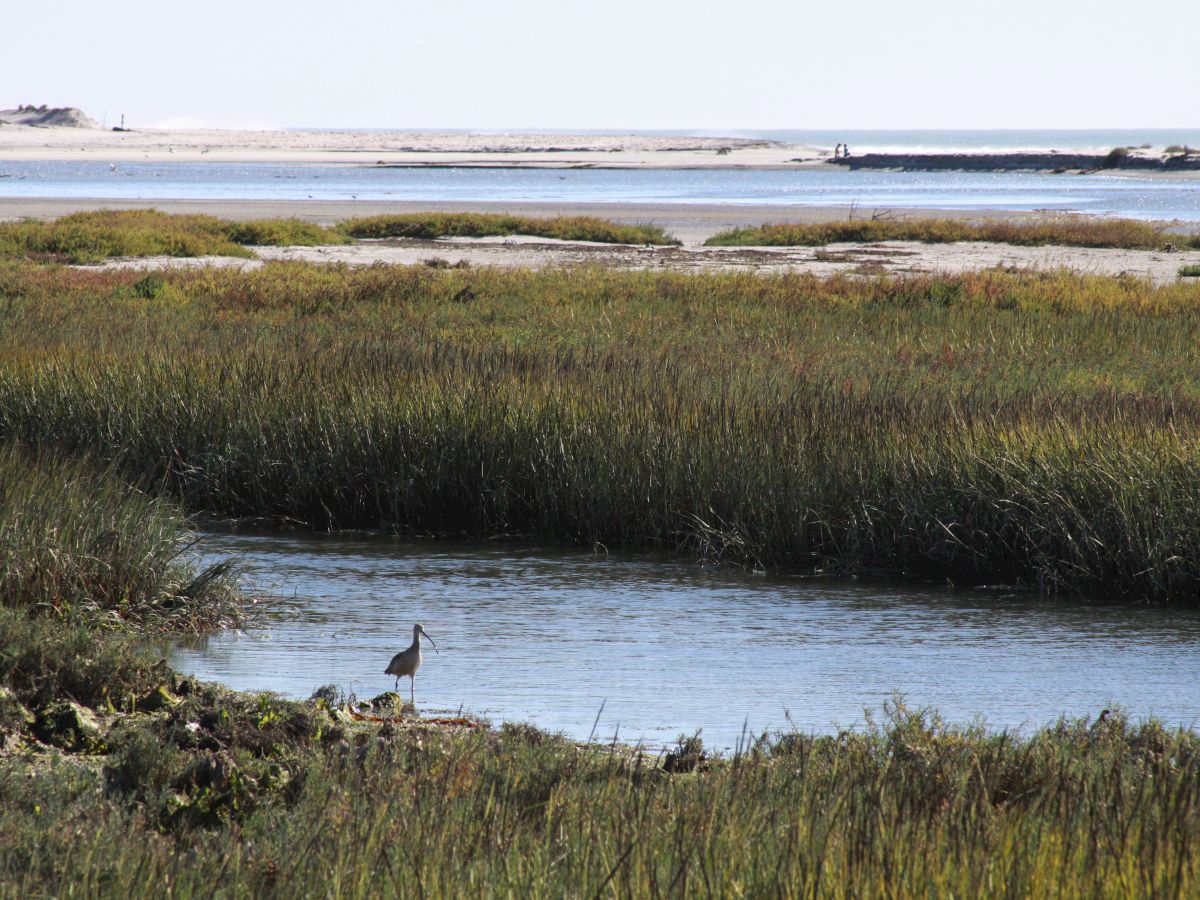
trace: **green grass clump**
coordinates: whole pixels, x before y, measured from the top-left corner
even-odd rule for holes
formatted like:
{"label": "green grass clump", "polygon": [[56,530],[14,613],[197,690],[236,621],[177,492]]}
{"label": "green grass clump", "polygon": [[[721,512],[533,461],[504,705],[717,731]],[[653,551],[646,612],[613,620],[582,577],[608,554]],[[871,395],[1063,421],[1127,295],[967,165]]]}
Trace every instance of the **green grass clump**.
{"label": "green grass clump", "polygon": [[17,223],[0,224],[0,257],[28,257],[74,263],[96,263],[112,257],[157,256],[192,257],[210,255],[248,257],[253,254],[229,238],[223,222],[215,218],[201,215],[168,215],[151,209],[118,211],[108,210],[76,213],[48,222],[29,221]]}
{"label": "green grass clump", "polygon": [[198,571],[184,559],[188,536],[182,516],[167,501],[144,494],[110,471],[99,470],[83,462],[33,457],[11,447],[0,451],[0,606],[69,618],[85,617],[164,628],[195,630],[238,621],[234,574],[226,563]]}
{"label": "green grass clump", "polygon": [[262,219],[243,221],[222,221],[222,229],[230,240],[240,245],[267,246],[310,246],[348,243],[351,239],[335,228],[329,228],[296,219]]}
{"label": "green grass clump", "polygon": [[529,235],[570,240],[639,244],[679,244],[656,225],[622,225],[592,217],[529,218],[486,214],[415,214],[350,220],[330,228],[294,219],[228,221],[209,216],[166,214],[153,209],[137,210],[104,210],[76,213],[55,220],[0,224],[0,258],[23,258],[79,264],[98,263],[110,258],[155,256],[194,257],[210,255],[253,257],[246,245],[299,246],[348,243],[356,238],[408,237],[428,239],[451,236]]}
{"label": "green grass clump", "polygon": [[573,241],[589,241],[609,243],[675,245],[679,242],[665,233],[660,227],[648,224],[624,225],[589,216],[538,218],[498,214],[466,213],[415,213],[400,215],[387,215],[343,221],[337,227],[354,238],[409,238],[432,239],[447,237],[473,237],[526,235]]}
{"label": "green grass clump", "polygon": [[203,215],[166,214],[152,209],[104,210],[76,213],[51,221],[0,224],[0,257],[22,257],[78,264],[95,263],[114,257],[170,256],[175,257],[221,256],[252,257],[252,252],[242,245],[306,245],[346,243],[349,239],[339,231],[293,219],[261,220],[234,222]]}
{"label": "green grass clump", "polygon": [[1180,268],[1178,273],[1180,277],[1200,277],[1200,264],[1184,265]]}
{"label": "green grass clump", "polygon": [[704,242],[709,246],[822,246],[832,243],[854,243],[899,240],[933,243],[984,241],[1030,246],[1057,245],[1101,248],[1162,249],[1168,245],[1200,247],[1200,235],[1183,235],[1166,232],[1160,227],[1142,221],[1074,216],[1064,216],[1035,221],[990,221],[975,223],[951,219],[875,220],[857,220],[804,224],[767,224],[751,228],[738,228],[715,235]]}

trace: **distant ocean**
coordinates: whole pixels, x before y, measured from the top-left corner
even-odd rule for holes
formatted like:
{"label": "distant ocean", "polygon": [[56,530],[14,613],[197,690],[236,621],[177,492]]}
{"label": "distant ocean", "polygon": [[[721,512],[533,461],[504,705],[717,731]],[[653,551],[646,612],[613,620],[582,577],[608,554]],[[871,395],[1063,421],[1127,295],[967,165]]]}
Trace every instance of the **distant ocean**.
{"label": "distant ocean", "polygon": [[[835,167],[788,170],[716,169],[495,169],[462,167],[415,169],[347,165],[190,163],[17,162],[0,160],[0,197],[35,197],[156,200],[179,199],[438,201],[469,203],[484,201],[590,203],[745,204],[914,209],[1060,210],[1148,219],[1200,221],[1200,180],[1177,177],[1147,178],[1121,174],[1063,175],[1036,173],[845,171]],[[629,133],[760,138],[824,147],[847,143],[855,155],[870,152],[984,152],[1052,149],[1106,152],[1114,146],[1200,146],[1200,128],[1178,129],[955,131],[810,130],[623,132]]]}

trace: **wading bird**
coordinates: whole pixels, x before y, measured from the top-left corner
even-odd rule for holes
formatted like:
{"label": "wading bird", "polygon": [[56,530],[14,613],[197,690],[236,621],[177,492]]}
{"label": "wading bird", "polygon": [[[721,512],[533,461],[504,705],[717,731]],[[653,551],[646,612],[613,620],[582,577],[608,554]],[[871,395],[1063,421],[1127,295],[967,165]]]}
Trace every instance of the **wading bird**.
{"label": "wading bird", "polygon": [[433,646],[437,654],[436,645],[420,624],[414,624],[413,629],[413,642],[407,649],[395,655],[385,670],[385,674],[393,674],[396,679],[396,689],[398,690],[399,677],[406,676],[410,677],[410,702],[415,703],[415,674],[422,661],[420,642],[420,637],[424,636]]}

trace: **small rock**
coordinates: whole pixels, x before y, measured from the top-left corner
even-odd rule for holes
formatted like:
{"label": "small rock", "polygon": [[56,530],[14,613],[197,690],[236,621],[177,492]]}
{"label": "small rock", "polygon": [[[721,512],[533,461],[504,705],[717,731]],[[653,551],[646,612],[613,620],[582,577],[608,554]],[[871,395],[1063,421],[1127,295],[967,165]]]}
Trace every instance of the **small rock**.
{"label": "small rock", "polygon": [[154,712],[175,707],[182,702],[181,698],[173,694],[164,686],[160,685],[138,701],[136,707],[139,711],[148,712]]}
{"label": "small rock", "polygon": [[239,768],[228,754],[222,751],[198,758],[188,765],[176,780],[175,786],[182,788],[191,786],[216,792],[225,790]]}
{"label": "small rock", "polygon": [[34,730],[40,740],[71,752],[100,753],[106,750],[104,732],[96,715],[92,710],[72,701],[50,704],[39,712]]}
{"label": "small rock", "polygon": [[402,710],[407,702],[397,693],[393,691],[388,691],[372,699],[370,702],[371,708],[377,712],[381,712]]}

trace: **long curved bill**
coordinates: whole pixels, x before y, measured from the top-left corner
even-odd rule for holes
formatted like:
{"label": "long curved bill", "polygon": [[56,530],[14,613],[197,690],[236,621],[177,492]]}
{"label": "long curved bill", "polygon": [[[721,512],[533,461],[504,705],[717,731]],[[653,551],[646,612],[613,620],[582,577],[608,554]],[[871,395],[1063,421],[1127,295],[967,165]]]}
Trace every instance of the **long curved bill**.
{"label": "long curved bill", "polygon": [[439,652],[432,638],[422,629],[421,633],[433,646],[435,653]]}

